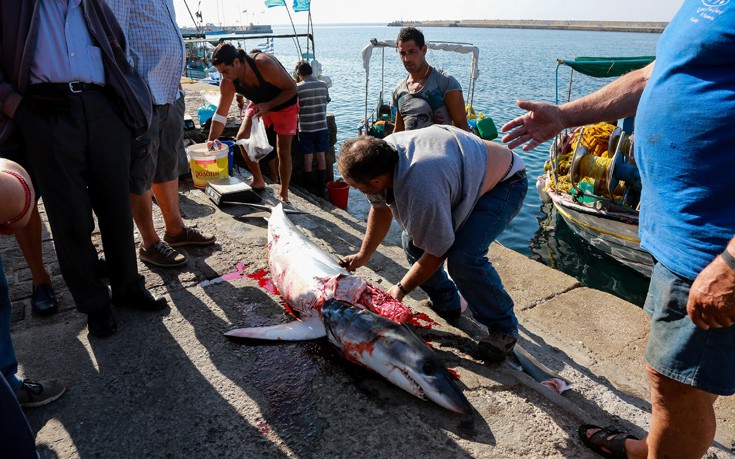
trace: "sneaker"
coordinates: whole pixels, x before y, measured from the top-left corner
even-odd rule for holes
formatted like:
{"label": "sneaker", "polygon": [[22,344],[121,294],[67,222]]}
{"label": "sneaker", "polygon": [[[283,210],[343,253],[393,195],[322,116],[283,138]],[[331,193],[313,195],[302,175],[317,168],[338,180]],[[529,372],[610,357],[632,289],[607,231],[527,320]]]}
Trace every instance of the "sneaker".
{"label": "sneaker", "polygon": [[216,237],[213,235],[199,232],[198,230],[192,227],[185,227],[183,231],[175,235],[166,232],[163,239],[167,243],[172,247],[191,245],[205,246],[214,244]]}
{"label": "sneaker", "polygon": [[506,359],[512,352],[517,340],[515,337],[505,335],[495,331],[490,331],[488,336],[482,339],[478,343],[478,355],[484,360],[490,362],[500,362]]}
{"label": "sneaker", "polygon": [[187,261],[187,257],[170,247],[171,246],[164,241],[160,240],[147,249],[141,246],[139,250],[139,257],[141,261],[160,267],[174,267],[184,265]]}
{"label": "sneaker", "polygon": [[60,398],[65,392],[67,388],[66,383],[59,379],[54,379],[35,382],[30,380],[26,379],[15,393],[20,406],[28,408],[44,406]]}

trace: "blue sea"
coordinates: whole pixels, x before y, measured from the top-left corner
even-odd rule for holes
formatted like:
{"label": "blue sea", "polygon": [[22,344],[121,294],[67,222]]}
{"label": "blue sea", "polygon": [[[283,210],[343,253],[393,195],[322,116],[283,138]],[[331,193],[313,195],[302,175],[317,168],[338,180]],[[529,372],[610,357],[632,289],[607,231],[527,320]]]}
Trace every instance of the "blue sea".
{"label": "blue sea", "polygon": [[[516,29],[448,28],[423,28],[427,40],[471,43],[478,47],[480,76],[474,94],[474,108],[493,119],[498,128],[521,113],[514,102],[518,99],[555,102],[557,59],[572,59],[578,56],[631,56],[654,55],[660,34]],[[548,143],[530,152],[522,154],[529,173],[529,193],[521,212],[499,239],[503,245],[570,274],[589,286],[610,292],[639,305],[643,303],[648,280],[613,261],[582,242],[562,221],[549,218],[548,209],[544,209],[535,189],[535,178],[541,174],[549,147]],[[366,100],[371,112],[382,89],[388,100],[393,88],[406,74],[397,54],[388,48],[384,51],[374,50],[367,84],[360,51],[372,39],[395,39],[399,28],[367,24],[363,25],[315,25],[314,32],[316,57],[322,64],[324,73],[332,78],[330,111],[335,114],[338,130],[338,143],[357,135],[357,126],[364,117]],[[427,60],[433,66],[442,68],[457,78],[465,89],[469,81],[470,59],[469,55],[429,50]],[[290,71],[299,59],[293,39],[275,39],[275,54]],[[597,80],[575,73],[571,95],[573,99],[599,88],[611,80]],[[361,219],[365,219],[369,208],[363,196],[352,190],[347,211]],[[569,90],[569,69],[562,66],[559,70],[559,94],[565,101]],[[291,27],[273,26],[275,34],[292,32]],[[243,44],[248,49],[257,45],[255,40]],[[304,26],[296,26],[298,32],[304,32]]]}

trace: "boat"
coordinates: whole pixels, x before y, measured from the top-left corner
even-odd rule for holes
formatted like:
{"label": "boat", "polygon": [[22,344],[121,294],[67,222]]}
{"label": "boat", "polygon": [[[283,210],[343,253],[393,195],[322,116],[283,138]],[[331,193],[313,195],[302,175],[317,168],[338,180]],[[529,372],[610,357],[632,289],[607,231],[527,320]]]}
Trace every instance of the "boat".
{"label": "boat", "polygon": [[[374,48],[381,50],[381,75],[385,75],[385,49],[395,50],[396,46],[396,40],[379,40],[373,37],[363,48],[361,52],[362,63],[365,71],[365,104],[364,117],[357,126],[359,135],[365,134],[381,138],[391,133],[395,120],[396,108],[390,106],[390,100],[386,104],[384,86],[385,80],[381,76],[381,88],[377,98],[377,102],[371,110],[369,89],[371,60]],[[426,41],[427,49],[470,55],[469,80],[467,87],[463,89],[469,126],[472,131],[487,140],[491,140],[497,136],[497,130],[491,118],[478,111],[473,107],[475,87],[479,74],[478,66],[479,48],[470,43]]]}
{"label": "boat", "polygon": [[[538,178],[536,186],[542,201],[556,212],[581,239],[615,260],[645,276],[650,277],[653,264],[650,254],[641,248],[638,232],[641,184],[633,153],[634,138],[632,117],[621,121],[622,126],[606,123],[579,127],[565,131],[554,139],[544,168],[545,172]],[[596,78],[609,78],[618,77],[630,71],[644,67],[655,59],[651,56],[635,57],[579,57],[573,60],[558,60],[556,74],[556,103],[559,103],[559,68],[565,66],[570,67],[570,89],[575,71]]]}

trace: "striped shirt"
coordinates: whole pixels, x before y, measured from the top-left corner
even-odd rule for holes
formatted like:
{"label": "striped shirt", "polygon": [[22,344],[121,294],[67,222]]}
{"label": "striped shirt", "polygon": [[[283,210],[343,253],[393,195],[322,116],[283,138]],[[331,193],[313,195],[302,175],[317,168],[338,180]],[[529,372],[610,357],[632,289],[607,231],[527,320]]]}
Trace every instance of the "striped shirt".
{"label": "striped shirt", "polygon": [[327,103],[331,101],[326,83],[317,79],[312,76],[306,76],[303,81],[297,83],[298,96],[300,108],[299,113],[298,128],[300,132],[315,132],[328,129],[326,117],[327,113]]}
{"label": "striped shirt", "polygon": [[176,21],[173,0],[107,0],[127,38],[128,44],[128,59],[146,82],[150,90],[155,105],[171,104],[178,99],[180,79],[185,67],[185,49],[183,40]]}

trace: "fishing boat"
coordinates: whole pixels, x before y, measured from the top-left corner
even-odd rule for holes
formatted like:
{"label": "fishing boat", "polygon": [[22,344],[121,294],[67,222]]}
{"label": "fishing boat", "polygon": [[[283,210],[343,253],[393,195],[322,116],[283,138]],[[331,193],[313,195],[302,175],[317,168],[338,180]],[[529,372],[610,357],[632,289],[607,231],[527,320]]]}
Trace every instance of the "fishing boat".
{"label": "fishing boat", "polygon": [[[391,133],[395,120],[396,108],[390,106],[389,99],[386,103],[384,86],[385,80],[385,49],[394,50],[396,46],[396,40],[380,40],[373,38],[363,47],[361,54],[363,67],[365,71],[365,104],[364,117],[357,127],[359,135],[366,134],[381,138]],[[491,118],[480,112],[476,112],[473,106],[475,86],[479,75],[478,64],[479,48],[470,43],[426,41],[426,47],[431,50],[451,52],[470,56],[470,67],[467,87],[463,88],[465,99],[468,122],[470,129],[484,139],[491,140],[497,136],[497,130]],[[369,89],[371,60],[373,52],[377,47],[381,52],[381,88],[377,98],[377,102],[371,110]]]}
{"label": "fishing boat", "polygon": [[[633,154],[634,137],[633,132],[633,117],[621,121],[621,127],[608,123],[580,127],[565,131],[555,138],[550,149],[549,157],[545,164],[545,173],[538,178],[536,186],[542,201],[552,206],[575,233],[587,243],[621,263],[650,278],[653,262],[651,256],[641,248],[638,232],[641,183]],[[609,78],[618,77],[630,71],[644,67],[653,61],[655,57],[645,56],[641,57],[580,57],[573,60],[558,60],[556,74],[556,103],[559,104],[559,67],[566,66],[570,68],[570,89],[575,71],[596,78]]]}

